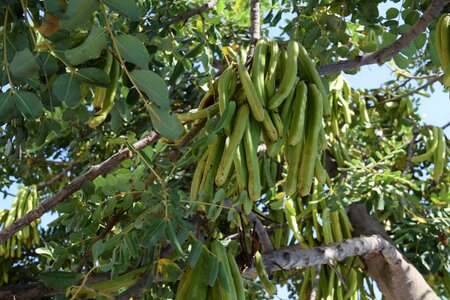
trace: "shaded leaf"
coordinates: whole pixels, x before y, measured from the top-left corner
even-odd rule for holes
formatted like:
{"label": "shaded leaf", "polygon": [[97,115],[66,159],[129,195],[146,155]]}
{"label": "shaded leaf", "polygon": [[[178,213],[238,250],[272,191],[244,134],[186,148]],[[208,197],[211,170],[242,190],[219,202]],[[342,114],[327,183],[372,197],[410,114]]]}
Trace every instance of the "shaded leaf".
{"label": "shaded leaf", "polygon": [[150,57],[148,52],[146,48],[140,40],[134,36],[130,35],[121,35],[117,37],[117,42],[119,49],[120,53],[124,60],[132,63],[138,66],[143,69],[148,69],[148,65]]}
{"label": "shaded leaf", "polygon": [[95,11],[99,8],[100,2],[97,0],[79,0],[75,1],[69,1],[67,9],[64,15],[61,16],[60,27],[64,28],[69,30],[88,21],[93,13]]}
{"label": "shaded leaf", "polygon": [[137,87],[141,90],[148,96],[150,100],[154,102],[160,107],[167,110],[170,106],[170,104],[167,86],[162,78],[157,74],[151,71],[147,70],[136,70],[130,73],[133,80]]}
{"label": "shaded leaf", "polygon": [[23,91],[19,91],[14,94],[15,102],[18,108],[26,118],[31,119],[35,119],[41,116],[44,110],[43,104],[36,95],[30,92]]}
{"label": "shaded leaf", "polygon": [[0,121],[6,121],[11,114],[12,114],[15,108],[13,94],[9,93],[0,94]]}
{"label": "shaded leaf", "polygon": [[162,238],[166,230],[166,222],[162,219],[154,219],[147,227],[145,232],[142,235],[140,246],[144,247],[145,248],[149,248],[156,244],[159,240],[161,238]]}
{"label": "shaded leaf", "polygon": [[77,79],[81,82],[82,82],[93,85],[103,87],[110,87],[111,85],[110,79],[108,74],[102,70],[98,68],[81,68],[83,69],[79,69],[75,75],[76,79]]}
{"label": "shaded leaf", "polygon": [[39,66],[29,48],[24,49],[16,52],[13,59],[9,65],[9,69],[12,75],[16,77],[22,78],[26,78],[32,76],[39,70]]}
{"label": "shaded leaf", "polygon": [[135,21],[139,21],[140,19],[140,10],[135,1],[131,0],[105,0],[105,4],[113,10],[118,12],[128,17],[130,20]]}
{"label": "shaded leaf", "polygon": [[97,240],[92,247],[92,254],[94,261],[104,252],[104,244],[102,240]]}
{"label": "shaded leaf", "polygon": [[39,278],[43,281],[46,286],[55,289],[64,289],[76,284],[83,276],[82,274],[71,272],[61,272],[57,271],[55,272],[47,272],[39,274]]}
{"label": "shaded leaf", "polygon": [[81,89],[78,80],[70,74],[66,73],[61,75],[57,78],[53,84],[53,91],[59,101],[67,103],[66,104],[71,107],[76,107],[79,103],[81,99]]}
{"label": "shaded leaf", "polygon": [[182,272],[180,268],[177,264],[170,260],[165,258],[162,258],[158,260],[157,269],[158,267],[158,272],[161,273],[165,281],[173,282],[177,281]]}
{"label": "shaded leaf", "polygon": [[39,65],[40,63],[41,68],[40,72],[48,74],[56,73],[58,70],[58,62],[55,57],[50,54],[50,52],[40,52],[38,59]]}
{"label": "shaded leaf", "polygon": [[88,36],[82,44],[76,47],[65,51],[65,55],[71,64],[76,65],[80,64],[90,59],[94,59],[99,57],[103,49],[106,47],[107,41],[106,37],[102,28],[95,24]]}

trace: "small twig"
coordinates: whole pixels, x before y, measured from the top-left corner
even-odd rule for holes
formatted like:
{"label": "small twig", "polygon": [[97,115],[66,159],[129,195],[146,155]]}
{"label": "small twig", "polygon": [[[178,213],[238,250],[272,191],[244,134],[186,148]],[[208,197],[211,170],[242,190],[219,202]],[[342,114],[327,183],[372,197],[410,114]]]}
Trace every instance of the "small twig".
{"label": "small twig", "polygon": [[332,262],[331,260],[328,265],[330,266],[338,277],[341,282],[343,286],[345,291],[349,290],[348,289],[348,288],[345,282],[345,279],[340,272]]}
{"label": "small twig", "polygon": [[443,77],[443,75],[439,75],[434,78],[430,80],[426,83],[410,91],[409,92],[390,99],[387,99],[376,104],[375,106],[380,106],[387,103],[392,102],[399,101],[404,98],[414,94],[426,88],[431,85],[435,82],[439,80]]}
{"label": "small twig", "polygon": [[17,196],[13,194],[12,194],[7,191],[2,191],[4,190],[0,191],[0,193],[3,193],[4,195],[4,197],[9,196],[14,198]]}
{"label": "small twig", "polygon": [[411,166],[411,158],[413,153],[414,147],[415,142],[417,137],[417,134],[413,133],[413,135],[410,140],[409,146],[408,147],[406,163],[405,167],[402,173],[402,175],[403,175],[407,174],[410,170]]}
{"label": "small twig", "polygon": [[405,80],[400,84],[397,86],[391,89],[393,90],[390,91],[394,92],[399,90],[405,86],[407,86],[405,85],[413,79],[410,78],[406,78],[406,80]]}
{"label": "small twig", "polygon": [[215,6],[218,1],[219,0],[211,0],[197,8],[178,15],[171,18],[166,21],[167,24],[170,25],[178,22],[187,20],[192,17],[196,15],[199,15],[210,10]]}
{"label": "small twig", "polygon": [[77,267],[75,272],[79,273],[85,265],[88,259],[91,255],[91,251],[90,250],[93,244],[97,241],[104,238],[113,228],[118,221],[119,221],[121,216],[123,215],[124,211],[123,212],[122,210],[117,213],[113,215],[109,218],[108,224],[103,228],[102,232],[93,239],[90,246],[86,251]]}
{"label": "small twig", "polygon": [[251,24],[250,29],[250,47],[247,59],[248,60],[253,57],[254,52],[256,43],[260,38],[260,1],[258,0],[251,0],[250,9],[250,20]]}
{"label": "small twig", "polygon": [[403,49],[409,46],[420,34],[424,32],[430,23],[435,20],[441,11],[450,1],[450,0],[433,0],[431,3],[423,14],[414,25],[398,39],[391,44],[375,52],[369,53],[363,56],[359,56],[351,59],[341,61],[327,65],[319,66],[317,69],[320,75],[325,75],[342,71],[352,69],[371,64],[381,64],[388,59],[393,57],[399,53]]}
{"label": "small twig", "polygon": [[267,232],[266,229],[255,213],[251,212],[246,216],[246,217],[248,221],[250,221],[253,225],[254,223],[255,230],[259,236],[260,242],[262,246],[262,253],[266,253],[272,251],[274,249]]}
{"label": "small twig", "polygon": [[449,122],[442,126],[442,127],[440,128],[445,129],[450,126],[450,120]]}
{"label": "small twig", "polygon": [[39,183],[37,186],[37,189],[40,190],[45,188],[46,187],[50,186],[61,179],[62,177],[66,176],[67,172],[68,172],[75,166],[79,164],[79,162],[70,162],[66,168],[65,168],[59,173],[58,174],[47,181]]}

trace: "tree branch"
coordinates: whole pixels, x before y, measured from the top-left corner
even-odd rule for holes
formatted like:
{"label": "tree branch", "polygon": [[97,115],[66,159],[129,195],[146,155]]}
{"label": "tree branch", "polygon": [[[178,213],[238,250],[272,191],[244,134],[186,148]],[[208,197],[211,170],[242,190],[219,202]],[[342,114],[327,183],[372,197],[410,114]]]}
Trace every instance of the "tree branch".
{"label": "tree branch", "polygon": [[267,253],[273,251],[273,246],[271,242],[268,234],[265,228],[256,214],[252,212],[249,213],[251,214],[246,215],[247,220],[254,224],[256,233],[258,234],[262,247],[262,253]]}
{"label": "tree branch", "polygon": [[361,257],[364,262],[368,274],[377,284],[386,299],[405,300],[433,299],[438,299],[438,297],[415,267],[402,257],[388,237],[381,224],[372,216],[368,214],[364,204],[352,204],[348,209],[348,216],[353,227],[352,235],[362,235],[377,234],[378,239],[383,240],[383,248],[379,251],[374,251],[366,253]]}
{"label": "tree branch", "polygon": [[91,250],[92,245],[97,241],[104,238],[113,228],[118,221],[119,221],[121,216],[123,215],[124,211],[120,210],[120,211],[110,217],[108,222],[106,226],[102,229],[101,233],[96,236],[91,242],[90,246],[85,252],[80,262],[75,270],[75,272],[79,273],[82,269],[91,255],[92,254],[90,250]]}
{"label": "tree branch", "polygon": [[165,22],[169,25],[182,21],[187,20],[193,16],[201,14],[210,10],[215,6],[218,1],[219,0],[211,0],[197,8],[178,15],[171,18]]}
{"label": "tree branch", "polygon": [[253,57],[254,52],[256,43],[260,38],[260,0],[251,0],[250,9],[250,20],[251,24],[250,29],[250,47],[248,55],[248,59],[249,58]]}
{"label": "tree branch", "polygon": [[430,80],[426,83],[406,93],[390,99],[387,99],[376,104],[375,106],[380,106],[387,103],[392,102],[399,101],[404,98],[414,94],[431,85],[442,78],[443,76],[443,74],[436,76],[432,79]]}
{"label": "tree branch", "polygon": [[50,288],[46,286],[41,282],[33,282],[29,283],[23,283],[15,284],[10,286],[6,286],[0,287],[0,299],[8,300],[25,299],[40,299],[43,297],[59,294],[64,294],[65,290],[57,290]]}
{"label": "tree branch", "polygon": [[276,250],[263,256],[264,264],[268,273],[279,270],[290,270],[298,268],[305,268],[315,266],[328,264],[333,260],[342,261],[349,257],[367,255],[371,253],[381,253],[391,265],[396,265],[404,261],[401,255],[392,244],[378,235],[374,235],[369,237],[360,237],[342,241],[344,242],[329,245],[307,249],[301,248],[297,245],[286,247],[282,249]]}
{"label": "tree branch", "polygon": [[[113,169],[123,161],[133,156],[133,154],[127,147],[101,163],[93,166],[85,173],[57,193],[52,197],[45,200],[32,210],[14,222],[8,227],[3,229],[0,233],[0,244],[4,243],[10,237],[35,220],[39,218],[45,213],[74,193],[79,190],[86,181],[90,181],[101,175],[104,175]],[[137,150],[142,149],[151,144],[161,136],[155,132],[151,132],[150,134],[133,144],[133,145]]]}
{"label": "tree branch", "polygon": [[330,64],[317,67],[319,74],[325,75],[351,69],[357,68],[362,66],[376,63],[381,64],[386,60],[398,54],[403,49],[409,46],[409,44],[415,40],[421,33],[425,31],[427,27],[439,14],[445,5],[450,4],[450,0],[433,0],[422,16],[419,19],[412,27],[398,39],[390,45],[383,48],[378,51],[366,54],[366,55],[357,57],[352,59],[345,60]]}

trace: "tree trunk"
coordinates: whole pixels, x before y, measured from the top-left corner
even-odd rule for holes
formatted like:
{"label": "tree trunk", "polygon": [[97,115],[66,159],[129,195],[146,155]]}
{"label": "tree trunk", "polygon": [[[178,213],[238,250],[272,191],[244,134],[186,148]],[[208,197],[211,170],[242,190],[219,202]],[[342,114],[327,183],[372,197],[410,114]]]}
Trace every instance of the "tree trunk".
{"label": "tree trunk", "polygon": [[[395,264],[389,263],[381,253],[370,253],[361,257],[366,266],[366,270],[370,277],[375,280],[380,290],[387,299],[403,300],[438,299],[438,297],[415,267],[404,258],[402,260],[398,260]],[[363,204],[354,204],[349,207],[348,215],[354,229],[353,233],[355,237],[360,236],[370,236],[374,234],[378,235],[389,241],[389,238],[386,233],[376,219],[368,214]]]}

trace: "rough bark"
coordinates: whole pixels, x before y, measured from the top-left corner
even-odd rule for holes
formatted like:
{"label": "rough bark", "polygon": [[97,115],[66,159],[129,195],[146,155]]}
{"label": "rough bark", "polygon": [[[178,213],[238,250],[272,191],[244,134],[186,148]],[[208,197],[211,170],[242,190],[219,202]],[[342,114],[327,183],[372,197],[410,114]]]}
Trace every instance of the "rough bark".
{"label": "rough bark", "polygon": [[[367,273],[377,284],[380,290],[387,299],[403,300],[438,299],[435,293],[427,283],[423,277],[412,264],[407,261],[404,257],[400,257],[398,263],[394,263],[389,262],[387,257],[382,253],[372,252],[361,257],[365,264]],[[364,236],[376,234],[390,241],[382,226],[377,222],[375,218],[371,216],[367,213],[364,205],[360,204],[354,204],[350,206],[348,214],[354,229],[354,236]]]}

